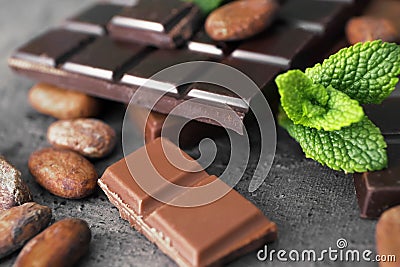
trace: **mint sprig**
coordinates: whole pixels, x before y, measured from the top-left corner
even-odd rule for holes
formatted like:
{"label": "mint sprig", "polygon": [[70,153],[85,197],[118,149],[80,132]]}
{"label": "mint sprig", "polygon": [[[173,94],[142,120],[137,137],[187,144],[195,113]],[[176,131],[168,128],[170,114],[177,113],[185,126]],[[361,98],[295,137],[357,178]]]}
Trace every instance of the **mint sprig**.
{"label": "mint sprig", "polygon": [[299,70],[291,70],[284,74],[280,75],[275,79],[281,96],[281,104],[288,116],[294,123],[318,129],[322,129],[328,131],[338,130],[359,121],[365,116],[362,108],[357,101],[353,100],[348,96],[330,86],[326,88],[319,84],[314,84],[312,80]]}
{"label": "mint sprig", "polygon": [[305,74],[298,70],[293,70],[278,76],[276,80],[281,96],[281,111],[279,117],[279,123],[300,145],[308,158],[311,158],[335,170],[342,170],[348,173],[381,170],[387,166],[386,144],[379,128],[374,125],[364,114],[359,103],[381,103],[395,88],[400,72],[400,46],[393,43],[386,43],[379,40],[357,44],[341,50],[322,63],[306,70]]}
{"label": "mint sprig", "polygon": [[386,149],[387,146],[380,131],[366,116],[359,122],[353,124],[338,131],[327,131],[319,130],[298,124],[296,125],[287,117],[284,111],[280,112],[278,120],[280,125],[287,130],[290,135],[300,144],[307,158],[311,158],[335,170],[342,170],[348,173],[372,171],[384,169],[388,164]]}
{"label": "mint sprig", "polygon": [[209,13],[220,6],[223,2],[225,0],[181,0],[187,2],[192,2],[196,4],[202,11],[204,14],[208,14]]}
{"label": "mint sprig", "polygon": [[353,46],[343,49],[331,56],[322,63],[306,70],[305,74],[315,82],[326,87],[330,86],[343,92],[353,99],[358,101],[363,104],[371,103],[380,104],[394,90],[398,80],[397,76],[400,75],[400,46],[394,43],[386,43],[379,40],[368,42],[358,43]]}

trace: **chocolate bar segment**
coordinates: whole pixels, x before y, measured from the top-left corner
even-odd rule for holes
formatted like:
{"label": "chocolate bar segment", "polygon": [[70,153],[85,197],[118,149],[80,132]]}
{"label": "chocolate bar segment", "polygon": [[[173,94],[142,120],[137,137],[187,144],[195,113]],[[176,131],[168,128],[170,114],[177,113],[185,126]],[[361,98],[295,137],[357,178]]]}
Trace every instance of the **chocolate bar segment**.
{"label": "chocolate bar segment", "polygon": [[391,207],[396,205],[400,205],[400,143],[396,144],[389,144],[388,149],[389,167],[386,169],[381,171],[369,172],[353,175],[356,192],[360,209],[360,216],[364,218],[378,218],[382,212]]}
{"label": "chocolate bar segment", "polygon": [[[183,186],[192,186],[209,175],[203,170],[190,172],[181,170],[170,163],[166,157],[164,151],[170,151],[176,149],[175,145],[164,138],[163,145],[160,137],[152,142],[117,162],[108,168],[103,175],[102,179],[102,183],[106,185],[107,189],[118,194],[126,204],[130,206],[137,215],[144,216],[163,204],[150,196],[158,195],[162,195],[170,199],[176,197],[175,192],[171,190],[169,186],[164,186],[160,187],[156,185],[152,188],[150,192],[145,192],[136,181],[137,177],[134,177],[131,172],[134,171],[143,175],[142,179],[150,180],[154,178],[154,182],[160,176],[171,183]],[[191,160],[192,166],[186,165],[185,167],[194,170],[202,168],[199,164],[182,151],[185,158]],[[127,163],[135,169],[128,170]]]}
{"label": "chocolate bar segment", "polygon": [[17,50],[13,57],[42,65],[46,65],[54,67],[66,60],[70,55],[85,44],[92,40],[92,36],[87,34],[74,32],[62,29],[55,29],[57,30],[52,30],[39,36]]}
{"label": "chocolate bar segment", "polygon": [[[173,182],[177,181],[175,173],[183,174],[184,178],[180,179],[182,184],[192,183],[192,187],[211,186],[208,192],[221,190],[228,193],[219,199],[203,205],[194,207],[190,206],[183,207],[170,205],[176,203],[194,200],[197,196],[192,189],[181,191],[176,195],[163,195],[172,197],[170,204],[158,202],[142,191],[134,178],[130,174],[124,159],[109,167],[99,181],[99,184],[110,200],[119,210],[122,218],[129,221],[138,231],[142,233],[181,266],[214,266],[221,265],[259,247],[267,242],[273,242],[277,236],[277,226],[265,217],[260,210],[234,190],[229,188],[226,184],[214,176],[207,176],[204,170],[200,171],[201,176],[188,172],[176,171],[170,164],[163,155],[169,149],[179,149],[167,141],[163,141],[159,138],[133,153],[126,158],[132,168],[139,169],[146,179],[155,169],[163,171],[162,176],[167,180]],[[146,147],[154,166],[142,163]],[[170,193],[163,188],[154,187],[153,193],[162,191]],[[161,142],[167,142],[166,147],[162,151]],[[186,159],[190,159],[186,154]]]}
{"label": "chocolate bar segment", "polygon": [[62,67],[64,70],[98,78],[109,80],[118,79],[122,74],[122,70],[140,59],[148,49],[143,46],[135,44],[118,44],[107,36],[98,38],[84,49],[68,60]]}
{"label": "chocolate bar segment", "polygon": [[228,55],[240,44],[237,42],[218,42],[213,40],[209,37],[205,31],[204,27],[194,35],[192,39],[188,42],[187,46],[189,50],[198,52],[203,53],[215,55],[219,56]]}
{"label": "chocolate bar segment", "polygon": [[202,16],[198,7],[194,4],[178,0],[148,0],[141,1],[135,6],[130,8],[126,8],[119,14],[113,17],[108,26],[109,31],[111,36],[115,38],[134,42],[138,42],[159,47],[174,48],[190,38],[199,25]]}
{"label": "chocolate bar segment", "polygon": [[119,5],[112,4],[106,3],[99,3],[85,10],[79,14],[75,16],[68,19],[65,23],[65,28],[71,30],[87,33],[98,35],[103,35],[107,33],[106,28],[109,21],[122,10],[123,6]]}
{"label": "chocolate bar segment", "polygon": [[238,70],[247,75],[260,89],[264,89],[267,85],[271,83],[278,74],[283,71],[283,67],[266,63],[248,61],[248,60],[231,57],[229,57],[220,62],[223,64],[225,64]]}
{"label": "chocolate bar segment", "polygon": [[[212,203],[202,206],[189,208],[166,205],[159,208],[147,218],[148,223],[160,232],[167,238],[171,240],[172,247],[177,251],[176,257],[181,259],[187,266],[207,266],[218,265],[231,260],[244,253],[254,250],[267,243],[274,241],[277,237],[277,230],[276,225],[269,221],[262,213],[262,212],[251,203],[243,198],[237,191],[233,190],[220,199]],[[195,186],[201,186],[213,182],[217,183],[221,186],[228,186],[214,176],[210,176]],[[191,198],[189,192],[178,197],[179,198]],[[165,246],[164,249],[169,250]]]}
{"label": "chocolate bar segment", "polygon": [[[142,107],[150,108],[157,112],[167,114],[188,99],[192,100],[186,109],[181,109],[174,114],[187,118],[213,124],[217,121],[240,134],[244,128],[242,122],[231,118],[243,119],[248,110],[244,107],[243,102],[236,102],[235,96],[230,96],[229,101],[233,106],[235,114],[226,106],[228,93],[218,89],[207,92],[207,88],[197,88],[179,87],[181,80],[173,81],[168,77],[148,80],[163,67],[168,67],[178,63],[196,60],[216,61],[237,68],[253,79],[260,88],[270,90],[273,86],[276,73],[291,68],[303,68],[315,63],[327,49],[329,42],[324,36],[276,21],[269,29],[251,39],[238,43],[226,43],[214,42],[205,36],[202,29],[187,45],[171,50],[158,50],[148,47],[141,51],[139,43],[131,43],[132,47],[127,49],[125,44],[111,40],[111,36],[102,36],[87,47],[80,42],[73,42],[69,35],[83,34],[75,31],[65,31],[69,34],[60,34],[56,39],[62,45],[54,45],[53,39],[43,39],[37,45],[41,47],[42,51],[30,53],[28,57],[19,51],[9,59],[10,67],[22,74],[39,81],[84,92],[96,96],[127,103],[140,86],[146,85],[139,103]],[[139,21],[142,28],[130,28],[112,33],[127,37],[132,33],[138,42],[151,43],[147,40],[156,40],[154,44],[164,43],[170,45],[173,39],[175,48],[176,43],[174,38],[184,33],[186,39],[193,31],[196,20],[190,20],[190,14],[199,9],[192,4],[178,0],[142,0],[135,6],[124,6],[123,10],[115,18],[121,14],[131,14],[130,20]],[[204,70],[185,68],[179,76],[185,81],[191,78],[196,81],[197,75],[204,75]],[[250,102],[253,95],[244,93],[244,103]],[[152,102],[154,96],[160,97],[160,90],[163,95],[156,105]],[[117,27],[110,21],[107,28]],[[49,62],[47,54],[54,54]],[[157,27],[164,29],[163,32],[156,31]],[[307,12],[303,9],[298,9],[300,13]],[[71,47],[62,48],[72,42]],[[36,40],[26,45],[30,47]],[[334,19],[331,15],[327,20]],[[82,15],[77,17],[91,17]]]}
{"label": "chocolate bar segment", "polygon": [[218,59],[213,56],[190,51],[185,49],[181,49],[177,50],[156,50],[145,58],[138,64],[124,74],[121,80],[121,83],[137,86],[141,86],[145,85],[147,87],[165,92],[169,91],[178,95],[178,90],[181,83],[188,79],[191,75],[195,75],[203,71],[197,68],[183,67],[180,70],[179,74],[174,77],[170,77],[170,75],[160,75],[156,77],[151,77],[154,75],[163,70],[178,64],[194,61],[214,61]]}
{"label": "chocolate bar segment", "polygon": [[313,40],[316,34],[304,30],[280,25],[281,26],[276,26],[268,30],[259,36],[241,44],[231,55],[234,58],[236,58],[250,61],[280,66],[285,69],[299,65],[297,59],[300,53],[307,49],[307,48]]}
{"label": "chocolate bar segment", "polygon": [[322,34],[328,31],[332,27],[340,27],[344,21],[347,11],[350,7],[350,4],[342,1],[328,1],[306,0],[288,0],[282,7],[280,10],[280,19],[305,30]]}

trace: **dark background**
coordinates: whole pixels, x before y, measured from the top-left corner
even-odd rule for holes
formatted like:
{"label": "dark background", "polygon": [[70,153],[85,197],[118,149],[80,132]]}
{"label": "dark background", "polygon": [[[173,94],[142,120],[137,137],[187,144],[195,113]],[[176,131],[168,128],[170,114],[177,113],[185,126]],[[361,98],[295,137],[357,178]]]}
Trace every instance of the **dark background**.
{"label": "dark background", "polygon": [[[40,148],[47,146],[46,135],[47,128],[55,119],[36,113],[27,102],[27,91],[35,83],[11,72],[7,66],[7,59],[14,49],[45,30],[60,24],[62,20],[94,2],[94,0],[70,0],[66,1],[42,0],[27,1],[23,0],[0,0],[1,5],[0,14],[0,152],[21,170],[24,179],[30,187],[36,202],[52,207],[54,221],[67,217],[77,217],[87,220],[92,231],[92,240],[89,254],[80,262],[80,266],[176,266],[173,262],[152,244],[120,218],[117,209],[112,206],[99,188],[93,196],[79,201],[65,200],[52,195],[36,184],[27,167],[27,161],[30,153]],[[351,249],[374,250],[375,221],[360,219],[351,175],[333,171],[311,160],[305,159],[298,146],[283,130],[278,129],[278,140],[276,157],[272,169],[263,185],[255,193],[248,193],[247,188],[249,180],[245,176],[235,189],[256,205],[272,220],[276,222],[279,228],[279,240],[271,245],[271,249],[299,250],[308,249],[322,250],[331,247],[335,250],[337,238],[346,238]],[[281,266],[285,265],[302,266],[352,266],[356,263],[335,262],[286,264],[277,262],[257,262],[255,252],[234,262],[230,266]],[[124,111],[124,105],[107,102],[107,107],[100,118],[108,121],[120,135]],[[110,165],[122,157],[120,143],[111,156],[105,159],[94,162],[100,176],[108,165]],[[218,174],[224,167],[224,163],[216,161],[210,169],[211,173]],[[0,262],[1,266],[12,266],[16,253]],[[365,266],[366,262],[358,265]]]}

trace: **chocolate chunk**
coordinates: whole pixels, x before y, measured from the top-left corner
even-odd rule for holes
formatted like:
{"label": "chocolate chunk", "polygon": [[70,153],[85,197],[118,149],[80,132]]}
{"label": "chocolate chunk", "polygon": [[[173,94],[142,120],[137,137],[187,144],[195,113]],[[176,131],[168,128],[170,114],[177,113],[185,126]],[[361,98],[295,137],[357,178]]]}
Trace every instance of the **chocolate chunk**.
{"label": "chocolate chunk", "polygon": [[225,5],[213,11],[208,17],[205,23],[205,28],[208,35],[213,39],[219,41],[232,41],[246,39],[255,35],[263,31],[266,27],[270,25],[274,18],[279,4],[274,0],[239,0]]}
{"label": "chocolate chunk", "polygon": [[350,7],[350,3],[343,3],[343,1],[326,1],[304,0],[301,1],[297,0],[289,0],[281,7],[279,17],[283,20],[305,30],[322,34],[328,31],[331,27],[335,27],[339,28],[344,23],[347,11]]}
{"label": "chocolate chunk", "polygon": [[106,27],[109,21],[122,10],[123,6],[105,3],[101,3],[94,5],[75,16],[70,18],[66,20],[65,26],[67,29],[82,32],[99,35],[103,35],[106,34]]}
{"label": "chocolate chunk", "polygon": [[[202,266],[221,265],[268,242],[274,241],[278,235],[276,225],[265,217],[260,210],[234,190],[230,190],[226,184],[214,176],[210,176],[203,170],[196,172],[183,171],[173,166],[165,157],[165,153],[169,154],[171,150],[180,151],[173,144],[163,139],[156,140],[109,167],[99,181],[100,186],[114,205],[119,209],[121,216],[180,265],[185,266]],[[150,195],[145,193],[137,183],[139,178],[134,174],[143,174],[147,180],[154,180],[155,170],[159,171],[162,177],[170,182],[182,185],[197,187],[212,184],[212,191],[220,192],[219,190],[229,191],[226,195],[213,202],[200,206],[179,207],[171,204],[196,200],[196,192],[190,189],[173,190],[167,186],[153,185]],[[149,196],[153,194],[166,196],[172,201],[168,204],[162,203]],[[143,160],[146,155],[146,148],[150,161],[147,162]],[[182,166],[183,158],[174,163]],[[187,160],[192,160],[189,156],[183,154]],[[130,164],[133,168],[128,169],[126,162]],[[163,142],[164,148],[160,147]],[[198,164],[194,163],[194,168]]]}
{"label": "chocolate chunk", "polygon": [[236,58],[232,57],[229,57],[220,62],[237,69],[247,75],[251,80],[255,82],[258,87],[263,90],[265,87],[271,83],[274,83],[274,78],[285,68],[272,64],[258,62],[254,62],[243,59]]}
{"label": "chocolate chunk", "polygon": [[234,58],[242,59],[256,62],[274,64],[286,69],[297,64],[296,60],[300,53],[306,49],[316,35],[312,33],[301,29],[282,26],[277,26],[266,31],[265,33],[242,44],[230,55]]}
{"label": "chocolate chunk", "polygon": [[354,180],[360,211],[360,216],[364,218],[374,218],[379,217],[384,210],[396,205],[400,205],[400,144],[389,144],[388,149],[389,166],[386,170],[372,172],[368,172],[361,174],[354,174]]}
{"label": "chocolate chunk", "polygon": [[17,50],[17,51],[12,57],[43,65],[55,66],[63,62],[72,53],[86,43],[91,40],[91,36],[87,34],[74,32],[62,29],[55,29],[57,30],[52,30],[39,36]]}
{"label": "chocolate chunk", "polygon": [[[130,44],[125,47],[123,45],[119,45],[114,41],[108,37],[100,37],[89,45],[79,53],[68,60],[62,67],[65,70],[77,73],[108,80],[118,79],[122,74],[122,70],[127,66],[142,56],[146,49],[146,48],[140,45]],[[105,52],[107,51],[113,51],[111,52]]]}
{"label": "chocolate chunk", "polygon": [[[178,263],[180,260],[191,266],[210,266],[214,264],[222,264],[276,239],[277,229],[275,224],[271,222],[264,216],[260,210],[234,190],[232,190],[222,198],[210,204],[198,207],[194,207],[188,208],[165,205],[158,209],[147,218],[148,224],[155,228],[159,232],[171,240],[172,248],[178,251],[178,255],[174,258]],[[228,186],[214,176],[210,176],[195,186],[202,186],[212,182],[216,182],[223,186]],[[191,198],[190,192],[177,197],[180,198]],[[172,249],[168,252],[172,255]],[[167,247],[162,245],[160,247]]]}
{"label": "chocolate chunk", "polygon": [[400,117],[397,115],[398,113],[400,102],[400,97],[395,96],[386,99],[382,103],[378,105],[374,104],[364,105],[364,109],[365,113],[381,130],[382,134],[387,135],[400,135]]}
{"label": "chocolate chunk", "polygon": [[235,93],[228,89],[214,84],[204,83],[195,83],[189,87],[189,91],[187,95],[188,98],[193,98],[197,100],[204,100],[210,102],[214,102],[217,104],[228,105],[235,108],[246,110],[249,108],[249,104],[248,99],[243,99]]}
{"label": "chocolate chunk", "polygon": [[[125,74],[122,78],[120,82],[130,85],[141,86],[145,85],[146,87],[164,92],[168,91],[173,94],[178,94],[180,82],[185,80],[191,75],[195,75],[202,70],[195,68],[191,68],[189,67],[183,68],[182,67],[178,77],[171,77],[168,75],[161,75],[154,78],[152,76],[165,69],[173,66],[177,64],[193,61],[205,61],[216,60],[215,57],[205,54],[194,52],[187,50],[157,50],[149,55]],[[181,76],[183,80],[179,80]],[[149,78],[153,78],[150,81]]]}
{"label": "chocolate chunk", "polygon": [[239,43],[237,42],[227,42],[215,41],[210,38],[207,34],[203,28],[202,30],[198,31],[189,42],[187,46],[189,50],[198,52],[220,56],[227,55],[229,54],[237,47]]}
{"label": "chocolate chunk", "polygon": [[161,47],[173,48],[181,44],[192,36],[193,32],[197,29],[202,16],[199,8],[195,4],[177,0],[163,0],[161,5],[157,0],[140,1],[136,6],[130,8],[126,8],[118,15],[114,16],[108,26],[109,33],[115,38],[134,42],[138,42]]}

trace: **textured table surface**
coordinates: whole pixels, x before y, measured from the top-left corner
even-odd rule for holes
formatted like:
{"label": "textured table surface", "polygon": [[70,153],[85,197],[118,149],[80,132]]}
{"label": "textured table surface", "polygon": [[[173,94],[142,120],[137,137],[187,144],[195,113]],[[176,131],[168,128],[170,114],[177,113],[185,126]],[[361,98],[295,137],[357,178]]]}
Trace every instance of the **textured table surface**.
{"label": "textured table surface", "polygon": [[[48,126],[55,119],[36,113],[27,102],[27,91],[34,83],[11,72],[7,66],[7,58],[16,47],[42,32],[61,23],[64,18],[93,3],[93,0],[71,0],[67,1],[41,0],[28,1],[22,0],[0,0],[2,4],[0,12],[0,154],[4,155],[21,170],[24,179],[32,190],[36,202],[52,207],[54,221],[67,217],[77,217],[87,220],[92,230],[92,240],[89,254],[80,262],[80,266],[176,266],[173,262],[143,236],[130,227],[128,223],[119,218],[117,209],[112,206],[99,188],[93,196],[80,201],[66,200],[52,195],[36,184],[27,167],[27,161],[30,153],[39,148],[48,146],[45,135]],[[235,189],[256,205],[272,220],[276,222],[279,228],[279,240],[270,245],[270,249],[301,250],[315,248],[317,252],[330,247],[336,249],[336,241],[340,238],[346,238],[350,248],[362,250],[369,249],[374,251],[374,243],[375,221],[360,219],[352,179],[350,175],[328,169],[311,160],[305,159],[298,146],[286,133],[278,128],[278,140],[276,157],[270,173],[261,188],[252,194],[247,191],[248,181],[245,176]],[[355,266],[355,263],[336,262],[328,261],[322,263],[302,262],[298,263],[262,262],[258,261],[254,252],[232,263],[231,266],[312,266],[316,265],[341,266]],[[114,103],[107,103],[107,107],[100,117],[108,122],[120,133],[124,110],[124,106]],[[111,164],[122,157],[120,144],[108,158],[94,162],[100,175]],[[12,266],[17,252],[4,260],[0,261],[0,266]],[[217,172],[223,169],[223,163],[215,164],[210,170]],[[365,266],[366,262],[358,265]]]}

